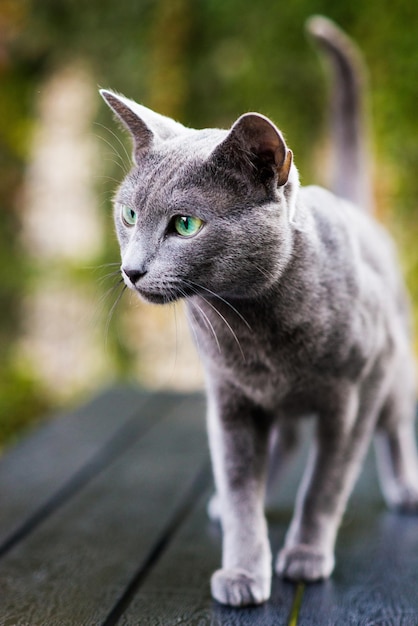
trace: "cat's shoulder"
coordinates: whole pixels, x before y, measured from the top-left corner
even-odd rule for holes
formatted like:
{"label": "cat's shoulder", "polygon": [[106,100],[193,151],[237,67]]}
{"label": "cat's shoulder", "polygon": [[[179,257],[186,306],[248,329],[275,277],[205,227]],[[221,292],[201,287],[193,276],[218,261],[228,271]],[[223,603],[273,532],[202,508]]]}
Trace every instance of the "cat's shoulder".
{"label": "cat's shoulder", "polygon": [[305,207],[312,212],[316,212],[329,213],[330,216],[334,216],[337,213],[351,213],[368,215],[362,208],[343,198],[336,195],[327,189],[318,185],[308,185],[300,188],[300,197]]}
{"label": "cat's shoulder", "polygon": [[370,265],[381,274],[388,276],[394,273],[396,253],[392,239],[386,230],[371,213],[347,200],[336,195],[324,188],[314,185],[300,188],[300,204],[302,221],[306,220],[319,248],[326,252],[333,251],[333,256],[356,258],[362,264]]}
{"label": "cat's shoulder", "polygon": [[317,185],[308,185],[300,188],[300,205],[304,214],[309,214],[320,227],[332,226],[338,229],[340,228],[354,232],[359,231],[363,233],[373,233],[379,237],[386,237],[383,228],[367,210],[343,198],[338,196],[326,189]]}

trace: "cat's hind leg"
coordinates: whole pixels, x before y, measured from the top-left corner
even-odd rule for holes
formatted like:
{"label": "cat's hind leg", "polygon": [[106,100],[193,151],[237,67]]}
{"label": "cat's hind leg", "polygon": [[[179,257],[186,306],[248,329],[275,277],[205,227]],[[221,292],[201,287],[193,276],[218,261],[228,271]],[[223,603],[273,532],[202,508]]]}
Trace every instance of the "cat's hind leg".
{"label": "cat's hind leg", "polygon": [[378,415],[382,405],[385,383],[379,371],[375,373],[366,388],[358,389],[356,385],[345,382],[332,391],[328,399],[324,393],[325,405],[318,418],[316,437],[306,470],[298,494],[294,516],[285,541],[285,545],[278,555],[276,570],[278,574],[292,580],[314,581],[329,577],[334,567],[334,546],[340,522],[363,459],[372,437]]}
{"label": "cat's hind leg", "polygon": [[299,421],[286,421],[281,419],[276,422],[271,430],[269,439],[268,468],[266,492],[266,504],[273,500],[275,489],[297,449],[299,442]]}
{"label": "cat's hind leg", "polygon": [[416,404],[414,385],[412,384],[405,390],[405,376],[389,396],[382,410],[375,436],[375,448],[379,479],[383,495],[388,506],[393,509],[407,513],[418,513],[418,459],[414,423]]}

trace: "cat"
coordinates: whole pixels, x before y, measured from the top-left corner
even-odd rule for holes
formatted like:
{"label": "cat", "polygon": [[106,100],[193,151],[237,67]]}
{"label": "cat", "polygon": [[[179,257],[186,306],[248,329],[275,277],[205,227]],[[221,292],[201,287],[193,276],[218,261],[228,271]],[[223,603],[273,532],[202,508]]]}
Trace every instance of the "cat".
{"label": "cat", "polygon": [[207,390],[209,443],[217,492],[209,506],[212,517],[220,516],[223,532],[222,567],[211,576],[212,596],[221,603],[237,607],[262,603],[270,597],[272,561],[264,512],[264,501],[269,455],[272,465],[281,466],[293,449],[301,416],[315,417],[316,430],[303,480],[297,495],[294,516],[275,565],[277,574],[293,581],[316,581],[330,576],[334,567],[334,547],[341,518],[370,441],[375,438],[380,482],[385,499],[390,507],[409,512],[418,511],[418,467],[414,433],[415,389],[408,300],[389,237],[364,207],[370,203],[362,113],[361,61],[354,43],[327,18],[315,17],[309,20],[309,29],[331,67],[333,78],[332,111],[336,194],[316,186],[301,187],[292,153],[274,122],[258,113],[245,113],[228,129],[193,130],[106,89],[100,94],[132,136],[134,165],[115,197],[115,222],[122,257],[121,273],[126,284],[148,302],[163,304],[186,299],[190,325],[204,366]]}

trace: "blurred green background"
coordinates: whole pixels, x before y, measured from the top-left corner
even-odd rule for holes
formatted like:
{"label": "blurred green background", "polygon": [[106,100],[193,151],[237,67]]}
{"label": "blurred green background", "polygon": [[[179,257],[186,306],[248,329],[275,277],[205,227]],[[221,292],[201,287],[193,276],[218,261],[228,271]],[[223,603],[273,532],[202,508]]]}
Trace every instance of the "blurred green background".
{"label": "blurred green background", "polygon": [[[322,180],[326,147],[326,85],[320,63],[303,31],[306,17],[316,12],[329,16],[359,42],[370,73],[370,108],[373,120],[374,184],[379,216],[396,238],[418,320],[418,146],[417,119],[418,87],[418,3],[407,0],[339,0],[249,1],[233,0],[0,0],[0,446],[19,435],[27,426],[53,408],[77,402],[98,387],[124,377],[148,384],[193,387],[200,385],[195,356],[188,352],[186,335],[171,310],[168,317],[153,307],[144,307],[125,296],[109,316],[118,295],[114,272],[118,260],[111,215],[111,196],[128,165],[129,141],[120,133],[97,93],[97,86],[110,87],[190,126],[228,126],[243,112],[255,109],[275,119],[293,149],[303,184]],[[154,374],[167,359],[171,362],[168,373]]]}

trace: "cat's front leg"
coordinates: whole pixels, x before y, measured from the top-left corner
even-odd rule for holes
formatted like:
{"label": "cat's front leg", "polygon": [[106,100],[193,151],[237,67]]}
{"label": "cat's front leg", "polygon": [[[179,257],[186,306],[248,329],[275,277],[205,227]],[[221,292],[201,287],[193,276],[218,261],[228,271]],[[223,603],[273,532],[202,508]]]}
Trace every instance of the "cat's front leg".
{"label": "cat's front leg", "polygon": [[[296,449],[299,437],[299,424],[294,422],[287,422],[282,419],[279,424],[279,416],[276,420],[271,429],[269,435],[268,458],[268,470],[267,474],[265,503],[268,507],[269,502],[273,501],[275,493],[275,487],[286,468]],[[221,508],[219,495],[215,492],[208,501],[207,512],[210,519],[214,521],[220,521],[221,517]]]}
{"label": "cat's front leg", "polygon": [[211,390],[209,396],[208,429],[212,461],[220,508],[223,538],[222,568],[213,574],[211,584],[212,596],[224,605],[241,606],[261,603],[269,598],[271,583],[271,555],[264,512],[264,489],[269,426],[270,422],[267,415],[233,388],[223,385]]}

